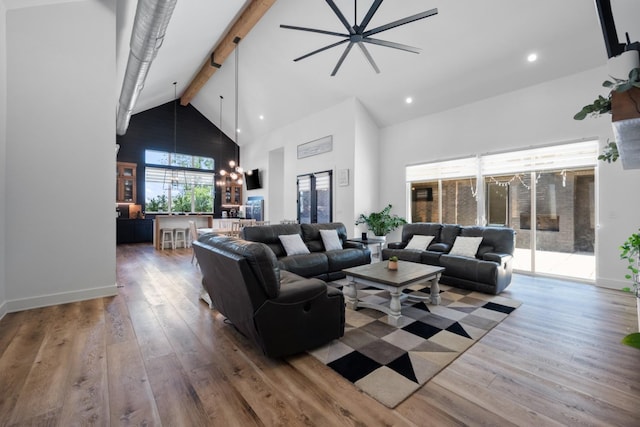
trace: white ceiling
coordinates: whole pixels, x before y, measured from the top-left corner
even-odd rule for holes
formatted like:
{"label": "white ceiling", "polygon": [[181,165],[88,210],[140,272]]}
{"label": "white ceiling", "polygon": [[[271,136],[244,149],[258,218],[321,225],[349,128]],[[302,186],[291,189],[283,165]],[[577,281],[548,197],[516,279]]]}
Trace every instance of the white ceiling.
{"label": "white ceiling", "polygon": [[[358,48],[354,48],[335,77],[329,76],[345,46],[339,46],[295,63],[293,59],[341,39],[332,36],[282,29],[280,23],[341,32],[345,31],[325,0],[278,0],[239,46],[239,109],[240,145],[258,139],[260,135],[353,97],[358,98],[381,127],[404,121],[603,65],[606,61],[606,52],[593,0],[440,0],[388,0],[383,3],[368,29],[433,8],[438,8],[438,15],[378,34],[377,38],[419,47],[423,52],[415,54],[373,45],[366,45],[382,72],[376,75]],[[178,1],[163,44],[150,70],[135,110],[140,112],[174,99],[172,82],[178,81],[178,97],[210,55],[212,49],[245,5],[243,0],[189,0]],[[193,100],[193,105],[216,125],[220,123],[220,95],[224,96],[223,107],[223,131],[233,137],[235,102],[235,63],[233,53]],[[118,0],[118,79],[122,81],[136,1]],[[613,0],[613,6],[619,33],[629,28],[624,21],[640,15],[638,0]],[[335,0],[349,21],[353,20],[354,0]],[[360,0],[358,4],[359,22],[373,1]],[[536,52],[540,60],[531,64],[525,59],[530,52]],[[409,106],[404,101],[408,95],[415,101]],[[640,39],[640,34],[632,35],[632,40]]]}

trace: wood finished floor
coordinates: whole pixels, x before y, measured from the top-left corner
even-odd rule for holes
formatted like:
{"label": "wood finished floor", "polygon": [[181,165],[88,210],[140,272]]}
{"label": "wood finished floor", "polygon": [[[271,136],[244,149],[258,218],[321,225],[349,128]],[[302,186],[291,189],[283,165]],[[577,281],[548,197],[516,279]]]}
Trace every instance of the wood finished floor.
{"label": "wood finished floor", "polygon": [[216,313],[198,299],[200,276],[198,268],[190,264],[191,250],[156,251],[149,245],[121,245],[116,249],[119,296],[12,313],[0,321],[0,425],[95,426],[122,425],[171,426],[377,425],[440,426],[484,425],[497,426],[640,426],[640,351],[618,344],[621,337],[636,327],[635,301],[629,295],[588,285],[518,276],[503,295],[523,301],[523,305],[406,401],[391,411],[361,392],[311,357],[303,354],[284,361],[266,359]]}

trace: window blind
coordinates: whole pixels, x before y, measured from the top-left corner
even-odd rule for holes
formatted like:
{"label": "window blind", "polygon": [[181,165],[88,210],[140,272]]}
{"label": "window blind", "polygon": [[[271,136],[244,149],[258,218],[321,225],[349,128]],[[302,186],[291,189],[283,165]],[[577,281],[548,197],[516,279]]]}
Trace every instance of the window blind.
{"label": "window blind", "polygon": [[585,167],[592,167],[597,164],[598,148],[598,141],[583,142],[504,153],[499,154],[485,155],[481,157],[481,169],[482,175],[494,175],[535,171],[570,169]]}
{"label": "window blind", "polygon": [[467,158],[409,166],[406,169],[406,182],[426,181],[442,179],[454,178],[475,177],[478,173],[478,161],[477,157]]}
{"label": "window blind", "polygon": [[[213,185],[214,181],[214,174],[211,172],[203,172],[184,170],[178,170],[177,173],[180,183],[184,184],[185,179],[188,184],[195,185]],[[170,169],[150,167],[145,167],[145,181],[151,183],[163,183],[167,180],[170,180],[172,175],[172,170]]]}

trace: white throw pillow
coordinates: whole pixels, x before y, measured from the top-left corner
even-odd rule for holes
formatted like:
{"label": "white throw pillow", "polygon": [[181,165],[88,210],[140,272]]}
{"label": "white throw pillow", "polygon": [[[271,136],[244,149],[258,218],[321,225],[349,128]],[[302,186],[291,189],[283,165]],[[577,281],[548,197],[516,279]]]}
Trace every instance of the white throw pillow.
{"label": "white throw pillow", "polygon": [[482,237],[464,237],[458,236],[455,240],[452,248],[448,255],[455,255],[473,258],[475,258],[479,247],[482,241]]}
{"label": "white throw pillow", "polygon": [[426,250],[429,245],[434,238],[434,236],[426,235],[414,235],[408,243],[405,249],[422,250]]}
{"label": "white throw pillow", "polygon": [[325,251],[339,250],[343,249],[342,244],[338,236],[337,230],[333,229],[334,230],[319,230],[325,249]]}
{"label": "white throw pillow", "polygon": [[302,240],[301,236],[298,234],[293,234],[291,235],[282,235],[278,236],[288,256],[300,254],[306,254],[311,253],[307,247]]}

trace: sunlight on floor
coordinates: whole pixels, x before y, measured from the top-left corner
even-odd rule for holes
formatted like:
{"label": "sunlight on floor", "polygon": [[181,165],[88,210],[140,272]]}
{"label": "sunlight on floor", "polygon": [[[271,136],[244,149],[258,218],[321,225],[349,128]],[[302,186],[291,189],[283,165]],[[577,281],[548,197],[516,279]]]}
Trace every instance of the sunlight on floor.
{"label": "sunlight on floor", "polygon": [[[595,256],[587,254],[568,253],[544,251],[536,251],[536,272],[538,273],[569,277],[578,279],[595,281],[596,277],[595,270]],[[531,251],[528,249],[520,249],[516,248],[514,256],[514,270],[529,272],[531,271]]]}

